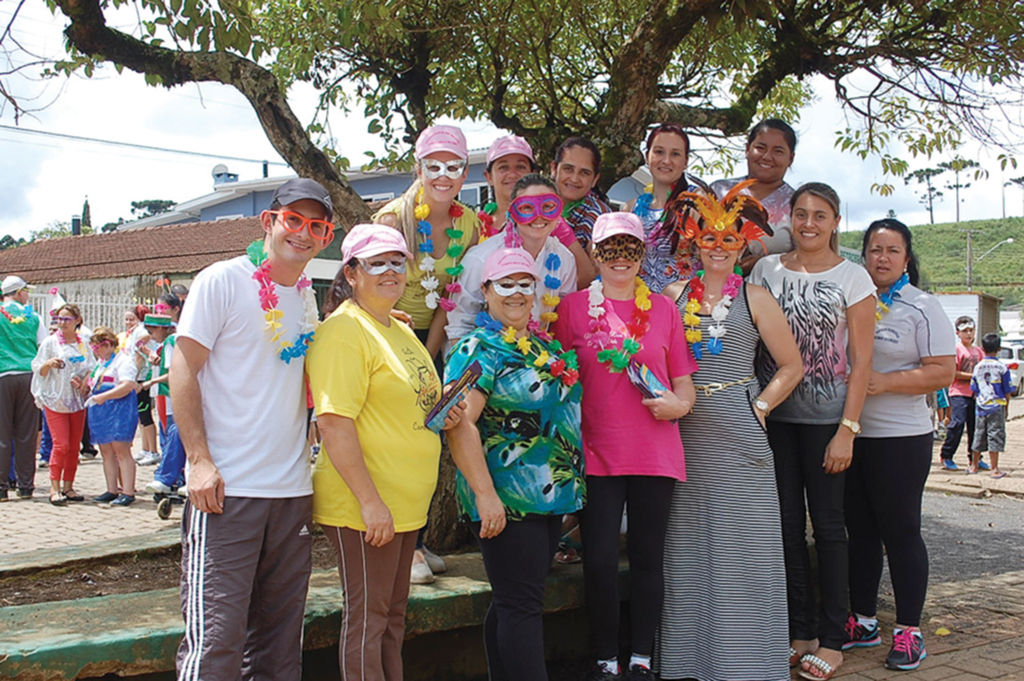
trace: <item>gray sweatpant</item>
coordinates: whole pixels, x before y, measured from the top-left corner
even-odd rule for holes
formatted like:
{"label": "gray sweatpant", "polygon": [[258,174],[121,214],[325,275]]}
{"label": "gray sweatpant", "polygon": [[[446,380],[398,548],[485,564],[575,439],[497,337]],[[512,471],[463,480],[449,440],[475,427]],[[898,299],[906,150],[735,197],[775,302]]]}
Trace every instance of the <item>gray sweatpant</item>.
{"label": "gray sweatpant", "polygon": [[0,491],[9,489],[8,474],[10,469],[13,444],[17,485],[20,490],[34,490],[36,443],[37,435],[40,425],[40,413],[34,402],[31,392],[32,372],[11,374],[0,377],[0,474]]}
{"label": "gray sweatpant", "polygon": [[300,681],[304,608],[311,568],[312,496],[276,499],[226,497],[223,514],[205,514],[186,502],[182,523],[182,566],[181,599],[186,632],[177,654],[177,679],[184,681],[220,681],[251,680]]}

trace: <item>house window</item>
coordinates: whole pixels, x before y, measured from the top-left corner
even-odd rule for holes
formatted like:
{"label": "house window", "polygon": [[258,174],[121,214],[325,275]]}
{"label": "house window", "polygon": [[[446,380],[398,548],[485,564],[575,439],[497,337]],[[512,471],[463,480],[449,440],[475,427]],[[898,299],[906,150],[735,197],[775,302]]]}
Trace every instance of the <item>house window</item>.
{"label": "house window", "polygon": [[384,192],[375,194],[361,195],[361,197],[365,203],[371,203],[381,201],[391,201],[395,196],[393,192]]}
{"label": "house window", "polygon": [[459,200],[463,203],[470,206],[481,206],[486,203],[488,192],[488,187],[486,183],[465,184],[460,193]]}

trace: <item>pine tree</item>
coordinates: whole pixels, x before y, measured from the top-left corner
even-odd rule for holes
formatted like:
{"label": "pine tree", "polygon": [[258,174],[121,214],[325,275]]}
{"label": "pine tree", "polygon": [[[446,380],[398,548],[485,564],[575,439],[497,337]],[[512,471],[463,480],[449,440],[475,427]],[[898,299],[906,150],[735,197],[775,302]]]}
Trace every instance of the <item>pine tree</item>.
{"label": "pine tree", "polygon": [[88,198],[86,195],[82,210],[81,221],[81,225],[83,228],[87,227],[91,227],[91,221],[90,208]]}

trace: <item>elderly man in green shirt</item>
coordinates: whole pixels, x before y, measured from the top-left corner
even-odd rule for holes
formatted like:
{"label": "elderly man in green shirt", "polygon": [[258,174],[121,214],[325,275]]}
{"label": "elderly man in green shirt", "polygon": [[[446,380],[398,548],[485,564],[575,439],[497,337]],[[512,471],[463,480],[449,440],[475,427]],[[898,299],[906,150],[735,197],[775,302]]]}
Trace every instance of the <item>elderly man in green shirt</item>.
{"label": "elderly man in green shirt", "polygon": [[39,413],[30,391],[32,374],[31,363],[35,356],[40,342],[46,337],[46,327],[28,304],[31,287],[21,277],[12,275],[5,277],[0,285],[4,301],[0,305],[0,473],[0,503],[8,499],[8,473],[10,469],[13,445],[18,498],[25,499],[31,498],[34,488],[36,437],[39,426]]}

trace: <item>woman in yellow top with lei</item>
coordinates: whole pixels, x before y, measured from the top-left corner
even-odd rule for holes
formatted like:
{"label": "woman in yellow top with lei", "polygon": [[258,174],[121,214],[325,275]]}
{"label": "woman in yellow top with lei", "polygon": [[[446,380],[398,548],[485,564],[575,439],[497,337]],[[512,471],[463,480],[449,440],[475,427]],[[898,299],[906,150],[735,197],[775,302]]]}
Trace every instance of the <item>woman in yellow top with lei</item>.
{"label": "woman in yellow top with lei", "polygon": [[466,178],[468,165],[468,150],[465,137],[460,129],[454,126],[436,125],[423,130],[415,145],[416,180],[402,196],[386,205],[374,215],[374,222],[388,225],[401,231],[415,256],[415,264],[408,269],[406,290],[395,306],[411,316],[418,337],[433,358],[437,357],[444,343],[447,314],[454,306],[450,296],[462,289],[456,281],[462,270],[461,259],[467,249],[478,242],[481,223],[475,212],[456,200]]}

